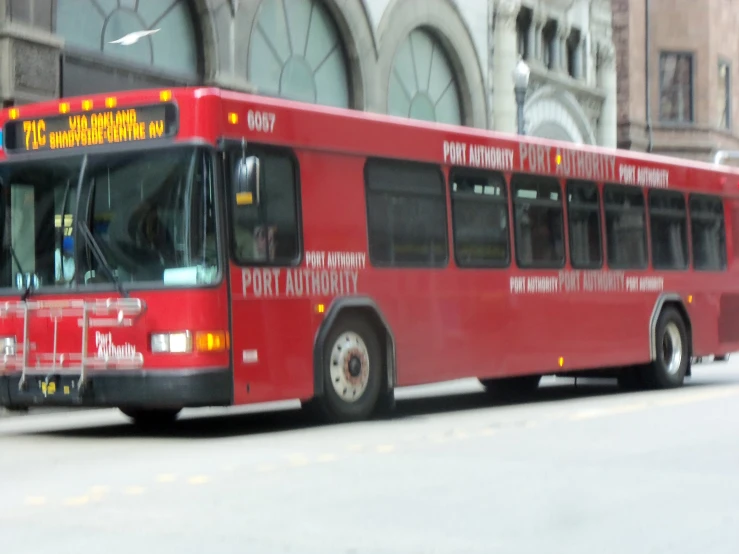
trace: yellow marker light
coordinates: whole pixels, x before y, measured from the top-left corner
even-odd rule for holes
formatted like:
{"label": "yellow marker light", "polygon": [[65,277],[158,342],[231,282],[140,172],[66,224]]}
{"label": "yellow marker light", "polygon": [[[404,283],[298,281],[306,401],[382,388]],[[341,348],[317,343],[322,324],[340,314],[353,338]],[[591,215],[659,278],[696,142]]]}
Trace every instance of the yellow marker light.
{"label": "yellow marker light", "polygon": [[114,97],[109,97],[105,99],[105,104],[107,108],[115,108],[117,105],[117,99]]}
{"label": "yellow marker light", "polygon": [[238,122],[238,114],[232,112],[228,114],[228,121],[232,124],[237,124]]}
{"label": "yellow marker light", "polygon": [[688,303],[692,303],[693,301],[693,297],[692,295],[688,295],[687,299]]}
{"label": "yellow marker light", "polygon": [[93,107],[93,101],[88,99],[89,100],[83,100],[82,105],[82,109],[86,111],[88,111],[92,109]]}
{"label": "yellow marker light", "polygon": [[235,195],[236,204],[240,206],[245,205],[249,205],[253,204],[253,193],[249,192],[240,192]]}
{"label": "yellow marker light", "polygon": [[562,157],[561,155],[557,155],[555,160],[557,165],[560,165],[562,161]]}
{"label": "yellow marker light", "polygon": [[227,350],[230,346],[228,333],[221,331],[214,331],[210,332],[197,332],[195,335],[195,349],[199,352],[221,352]]}
{"label": "yellow marker light", "polygon": [[564,359],[563,357],[559,357],[558,362],[560,368],[564,366]]}
{"label": "yellow marker light", "polygon": [[169,90],[164,90],[160,92],[160,101],[165,102],[167,102],[171,100],[172,96],[172,92]]}
{"label": "yellow marker light", "polygon": [[325,312],[325,305],[321,303],[316,305],[315,308],[316,313],[317,313],[321,314]]}
{"label": "yellow marker light", "polygon": [[69,103],[65,102],[59,104],[59,112],[63,114],[65,114],[69,112],[70,111],[70,107]]}
{"label": "yellow marker light", "polygon": [[10,119],[14,120],[18,118],[19,117],[19,113],[18,109],[14,108],[11,108],[9,111],[9,115]]}

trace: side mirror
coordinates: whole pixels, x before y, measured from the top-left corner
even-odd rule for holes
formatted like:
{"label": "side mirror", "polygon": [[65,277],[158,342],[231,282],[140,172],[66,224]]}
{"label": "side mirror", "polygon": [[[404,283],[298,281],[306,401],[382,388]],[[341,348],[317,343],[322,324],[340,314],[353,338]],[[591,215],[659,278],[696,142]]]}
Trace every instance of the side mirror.
{"label": "side mirror", "polygon": [[250,156],[246,157],[241,157],[236,163],[234,170],[233,179],[236,205],[240,206],[253,205],[258,205],[260,201],[261,181],[261,167],[259,158],[255,156]]}

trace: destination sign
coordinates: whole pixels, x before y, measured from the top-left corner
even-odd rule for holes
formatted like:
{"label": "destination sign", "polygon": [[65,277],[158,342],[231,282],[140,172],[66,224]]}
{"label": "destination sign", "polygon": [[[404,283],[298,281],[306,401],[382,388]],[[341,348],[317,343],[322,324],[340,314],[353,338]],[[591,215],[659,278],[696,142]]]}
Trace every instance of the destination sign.
{"label": "destination sign", "polygon": [[102,110],[25,120],[6,122],[4,133],[5,149],[12,152],[33,152],[66,150],[78,148],[112,145],[134,142],[146,142],[170,137],[177,133],[177,111],[174,105],[165,103],[148,106]]}

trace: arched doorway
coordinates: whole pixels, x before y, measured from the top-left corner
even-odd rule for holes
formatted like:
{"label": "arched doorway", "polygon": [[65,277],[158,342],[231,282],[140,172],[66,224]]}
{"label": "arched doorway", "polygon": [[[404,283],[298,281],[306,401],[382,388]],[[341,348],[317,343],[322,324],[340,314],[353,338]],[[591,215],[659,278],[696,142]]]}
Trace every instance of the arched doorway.
{"label": "arched doorway", "polygon": [[191,5],[187,0],[57,0],[56,21],[56,32],[65,39],[65,48],[63,52],[61,94],[67,96],[159,86],[170,86],[194,84],[202,80],[202,44]]}
{"label": "arched doorway", "polygon": [[251,34],[248,61],[248,79],[257,89],[260,94],[344,108],[350,107],[352,103],[347,59],[339,31],[331,15],[319,0],[290,0],[288,11],[283,0],[263,0],[260,4]]}
{"label": "arched doorway", "polygon": [[396,52],[390,76],[388,95],[388,112],[393,115],[429,121],[460,125],[463,121],[463,116],[456,78],[444,48],[434,36],[422,29],[417,29],[411,32]]}
{"label": "arched doorway", "polygon": [[571,93],[549,85],[536,90],[526,102],[525,113],[528,134],[542,138],[572,142],[576,144],[596,144],[596,141],[593,128],[578,101]]}

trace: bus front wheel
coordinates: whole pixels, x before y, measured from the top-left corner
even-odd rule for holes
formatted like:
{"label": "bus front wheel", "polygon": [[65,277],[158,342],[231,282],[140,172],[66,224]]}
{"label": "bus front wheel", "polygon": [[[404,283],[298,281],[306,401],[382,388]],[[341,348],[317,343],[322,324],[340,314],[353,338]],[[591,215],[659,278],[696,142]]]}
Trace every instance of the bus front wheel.
{"label": "bus front wheel", "polygon": [[319,401],[323,417],[330,422],[339,423],[366,420],[371,416],[377,404],[381,392],[384,364],[378,334],[366,319],[356,314],[350,314],[340,317],[330,332],[324,345],[322,376],[324,383],[324,395]]}

